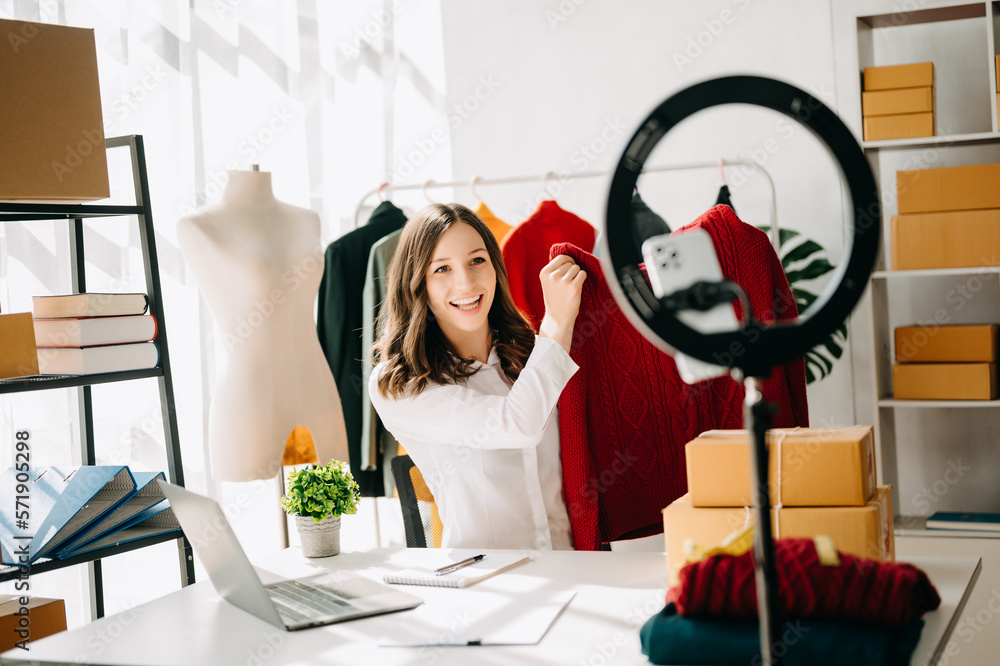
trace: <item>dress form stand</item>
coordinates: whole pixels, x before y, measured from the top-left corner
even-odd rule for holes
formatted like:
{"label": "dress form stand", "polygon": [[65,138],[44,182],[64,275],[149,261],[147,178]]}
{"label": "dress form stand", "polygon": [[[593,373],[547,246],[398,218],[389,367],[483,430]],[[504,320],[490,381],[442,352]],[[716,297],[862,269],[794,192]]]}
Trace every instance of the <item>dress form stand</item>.
{"label": "dress form stand", "polygon": [[319,217],[315,212],[280,202],[273,196],[270,173],[255,171],[231,171],[222,200],[178,221],[178,243],[205,297],[222,335],[228,358],[211,402],[209,418],[209,445],[212,476],[220,481],[246,481],[272,478],[281,472],[286,442],[297,425],[309,429],[321,465],[333,459],[348,460],[346,431],[336,385],[319,343],[313,311],[323,272]]}

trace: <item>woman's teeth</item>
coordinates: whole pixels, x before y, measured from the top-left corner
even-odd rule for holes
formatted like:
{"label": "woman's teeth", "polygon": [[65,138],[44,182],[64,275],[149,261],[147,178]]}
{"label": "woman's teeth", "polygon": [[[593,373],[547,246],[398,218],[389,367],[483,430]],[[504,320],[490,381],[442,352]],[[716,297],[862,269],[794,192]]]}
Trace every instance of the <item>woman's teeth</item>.
{"label": "woman's teeth", "polygon": [[451,304],[463,311],[470,311],[477,308],[481,299],[481,295],[477,297],[451,302]]}

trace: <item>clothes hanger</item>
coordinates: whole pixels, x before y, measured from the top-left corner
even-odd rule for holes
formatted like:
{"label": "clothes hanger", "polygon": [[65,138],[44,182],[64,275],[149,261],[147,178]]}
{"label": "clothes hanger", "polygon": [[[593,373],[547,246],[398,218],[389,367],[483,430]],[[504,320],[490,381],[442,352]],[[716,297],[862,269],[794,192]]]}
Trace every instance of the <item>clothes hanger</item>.
{"label": "clothes hanger", "polygon": [[422,191],[425,198],[429,204],[438,203],[433,199],[432,199],[428,192],[428,188],[432,186],[434,182],[433,179],[428,179],[422,187]]}
{"label": "clothes hanger", "polygon": [[472,177],[469,183],[469,187],[472,195],[477,205],[481,204],[485,206],[485,204],[480,196],[476,190],[476,184],[481,180],[481,176],[476,176]]}

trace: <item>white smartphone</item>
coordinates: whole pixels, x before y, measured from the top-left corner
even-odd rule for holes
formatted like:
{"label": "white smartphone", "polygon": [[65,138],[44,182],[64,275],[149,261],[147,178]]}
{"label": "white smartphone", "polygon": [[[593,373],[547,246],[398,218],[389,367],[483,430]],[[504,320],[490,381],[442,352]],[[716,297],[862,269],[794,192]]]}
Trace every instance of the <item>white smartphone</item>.
{"label": "white smartphone", "polygon": [[[643,243],[641,248],[651,287],[657,298],[662,298],[675,292],[689,287],[698,282],[722,282],[724,278],[710,235],[702,229],[693,229],[674,236],[667,234],[650,237]],[[677,318],[696,331],[704,333],[731,332],[738,330],[739,325],[733,305],[729,303],[723,303],[707,311],[685,310],[677,312]],[[688,357],[679,351],[674,357],[681,377],[688,384],[728,374],[730,369]]]}

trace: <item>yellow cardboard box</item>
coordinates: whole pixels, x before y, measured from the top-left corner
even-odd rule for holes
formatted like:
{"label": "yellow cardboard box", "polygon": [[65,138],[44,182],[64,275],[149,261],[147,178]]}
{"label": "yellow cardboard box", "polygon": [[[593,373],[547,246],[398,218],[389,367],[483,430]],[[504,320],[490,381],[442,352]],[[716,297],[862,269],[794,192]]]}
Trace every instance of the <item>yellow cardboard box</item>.
{"label": "yellow cardboard box", "polygon": [[995,324],[982,325],[944,325],[899,327],[895,329],[895,359],[900,362],[947,362],[951,363],[994,362],[998,361],[998,333],[1000,325]]}
{"label": "yellow cardboard box", "polygon": [[[772,530],[776,538],[785,537],[810,538],[819,535],[830,535],[839,551],[880,561],[891,561],[895,560],[891,486],[878,486],[876,493],[866,505],[858,507],[786,507],[777,511],[777,521],[772,510]],[[749,511],[742,508],[696,508],[691,505],[689,495],[684,495],[663,510],[669,584],[677,584],[677,576],[685,561],[685,541],[689,539],[705,547],[716,547],[732,532],[743,528],[749,519]]]}
{"label": "yellow cardboard box", "polygon": [[1000,163],[983,164],[897,172],[897,191],[898,213],[903,214],[1000,208],[1000,189],[996,186],[1000,179]]}
{"label": "yellow cardboard box", "polygon": [[0,314],[0,379],[4,379],[24,376],[37,375],[39,371],[32,314],[28,313]]}
{"label": "yellow cardboard box", "polygon": [[0,33],[3,37],[3,46],[0,50],[0,142],[4,154],[0,162],[0,200],[79,202],[110,197],[110,192],[94,30],[0,18]]}
{"label": "yellow cardboard box", "polygon": [[997,372],[996,363],[906,363],[893,365],[893,387],[895,400],[990,400],[998,398]]}
{"label": "yellow cardboard box", "polygon": [[926,113],[917,113],[875,116],[865,116],[864,121],[864,140],[869,141],[925,137],[934,136],[934,115],[931,111]]}
{"label": "yellow cardboard box", "polygon": [[[29,599],[3,593],[0,597],[0,653],[15,648],[19,641],[27,639],[29,651],[32,642],[67,629],[64,600],[35,597]],[[24,630],[25,634],[17,633]],[[21,626],[27,622],[27,627]],[[21,601],[27,601],[26,605]]]}
{"label": "yellow cardboard box", "polygon": [[892,270],[901,270],[991,266],[1000,265],[1000,209],[958,211],[892,216],[890,223],[890,249]]}
{"label": "yellow cardboard box", "polygon": [[[769,450],[769,489],[772,503],[788,506],[805,506],[864,505],[876,491],[876,478],[873,429],[870,425],[838,428],[776,429],[769,431],[767,439]],[[715,430],[704,432],[685,446],[689,499],[693,507],[732,507],[752,504],[749,439],[744,430]]]}
{"label": "yellow cardboard box", "polygon": [[863,113],[864,117],[933,112],[933,88],[929,86],[915,88],[908,88],[893,90],[863,92],[862,97]]}
{"label": "yellow cardboard box", "polygon": [[864,90],[868,91],[933,86],[933,62],[922,62],[918,63],[890,66],[866,67],[863,72]]}

